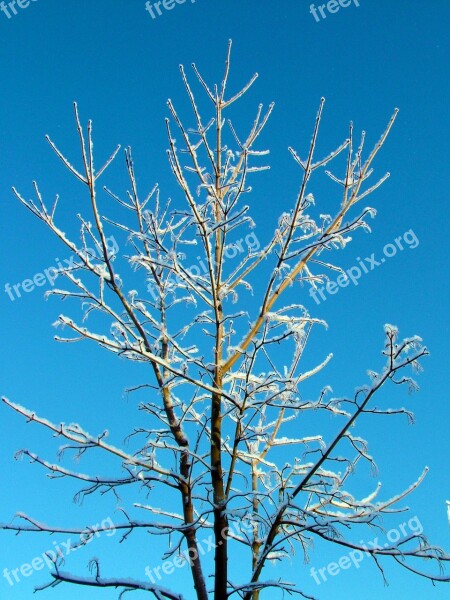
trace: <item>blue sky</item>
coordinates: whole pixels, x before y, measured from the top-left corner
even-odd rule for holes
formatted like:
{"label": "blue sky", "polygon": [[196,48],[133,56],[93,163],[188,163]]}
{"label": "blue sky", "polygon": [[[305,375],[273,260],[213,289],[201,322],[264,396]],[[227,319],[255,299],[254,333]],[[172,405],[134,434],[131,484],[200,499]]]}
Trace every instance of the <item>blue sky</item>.
{"label": "blue sky", "polygon": [[[370,236],[358,231],[353,242],[335,258],[346,269],[358,264],[357,257],[382,256],[384,246],[410,230],[418,240],[351,285],[317,305],[303,288],[301,300],[314,315],[330,323],[327,332],[318,330],[311,344],[311,365],[333,351],[334,359],[318,379],[312,380],[306,391],[312,395],[328,382],[339,396],[366,382],[366,368],[380,368],[384,322],[397,324],[402,336],[421,335],[432,354],[423,363],[419,394],[385,390],[383,400],[392,405],[408,405],[417,417],[412,427],[399,417],[360,420],[358,432],[368,439],[388,498],[414,481],[426,465],[431,469],[424,483],[406,502],[431,541],[450,549],[445,500],[450,498],[448,459],[448,416],[446,380],[448,341],[446,257],[448,218],[446,176],[448,146],[448,21],[450,6],[446,0],[395,2],[388,0],[362,0],[316,21],[304,0],[277,2],[250,0],[188,0],[152,20],[143,0],[36,0],[9,17],[0,11],[0,38],[2,43],[0,117],[1,278],[2,352],[1,394],[58,422],[78,422],[94,433],[108,426],[117,444],[139,420],[135,399],[124,396],[123,389],[140,382],[141,371],[87,343],[63,345],[54,342],[52,324],[62,309],[56,299],[43,300],[44,286],[12,300],[3,289],[33,276],[69,255],[42,225],[16,201],[10,190],[13,184],[28,198],[35,178],[48,198],[59,192],[63,200],[60,217],[68,232],[87,199],[80,186],[74,184],[43,138],[48,133],[75,162],[77,148],[71,105],[77,100],[83,121],[93,118],[97,155],[105,158],[117,143],[132,146],[142,188],[150,188],[158,181],[165,196],[180,197],[166,160],[166,99],[171,97],[183,116],[189,112],[177,65],[195,62],[208,82],[221,77],[228,38],[234,39],[230,87],[237,91],[256,70],[261,75],[243,103],[238,123],[251,123],[257,103],[276,101],[275,110],[260,143],[270,149],[271,170],[254,178],[250,201],[260,243],[267,241],[280,212],[291,208],[300,176],[286,148],[291,145],[304,154],[321,96],[326,98],[319,152],[329,151],[346,138],[350,119],[357,134],[365,128],[369,147],[377,140],[396,106],[401,110],[391,134],[375,163],[376,175],[391,171],[391,178],[369,200],[378,213]],[[64,481],[48,481],[39,467],[13,461],[13,451],[27,447],[53,461],[58,443],[35,425],[27,425],[15,414],[1,406],[0,428],[2,443],[0,458],[3,480],[0,521],[6,521],[19,509],[45,522],[70,525],[101,521],[109,516],[120,521],[113,498],[88,499],[82,507],[70,502],[77,488]],[[374,598],[443,599],[449,593],[446,585],[434,587],[390,562],[384,562],[389,588],[369,560],[317,586],[309,575],[310,566],[321,567],[341,556],[340,550],[319,547],[306,567],[299,554],[282,572],[318,598]],[[156,561],[145,537],[118,546],[118,536],[68,560],[67,568],[82,573],[91,554],[103,556],[111,572],[143,578],[143,566]],[[17,567],[52,547],[54,538],[0,533],[0,569]],[[43,570],[10,587],[0,576],[0,598],[11,600],[30,598],[34,587],[47,581]],[[331,212],[338,199],[319,178],[317,192],[321,212]],[[67,586],[41,592],[41,598],[79,598],[80,590]],[[123,189],[126,183],[120,158],[103,183]],[[84,598],[116,598],[118,592],[83,590]],[[386,526],[391,529],[408,519],[397,514]]]}

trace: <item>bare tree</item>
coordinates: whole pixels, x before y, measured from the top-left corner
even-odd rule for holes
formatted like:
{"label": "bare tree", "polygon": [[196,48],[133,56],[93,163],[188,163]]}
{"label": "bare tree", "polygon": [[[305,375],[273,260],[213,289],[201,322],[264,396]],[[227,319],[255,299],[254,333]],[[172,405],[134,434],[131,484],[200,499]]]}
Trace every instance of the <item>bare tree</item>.
{"label": "bare tree", "polygon": [[[51,289],[48,294],[80,301],[85,319],[97,314],[98,331],[61,314],[56,322],[70,331],[70,340],[90,340],[125,359],[149,365],[148,381],[133,388],[145,396],[139,407],[145,415],[142,427],[131,432],[128,445],[121,449],[108,443],[106,431],[93,436],[79,425],[54,424],[4,397],[3,402],[30,422],[36,422],[67,442],[61,451],[74,450],[78,457],[95,448],[117,459],[122,470],[115,478],[90,475],[52,463],[27,449],[20,452],[48,471],[50,477],[72,478],[84,485],[78,496],[110,491],[118,497],[123,486],[141,487],[151,499],[160,493],[178,504],[179,512],[136,503],[122,512],[125,520],[116,526],[125,539],[136,529],[167,536],[166,559],[183,553],[190,567],[196,598],[223,600],[235,595],[247,600],[258,600],[269,587],[311,598],[306,591],[281,578],[265,580],[262,573],[269,560],[283,560],[298,547],[306,560],[315,537],[369,554],[383,573],[380,557],[388,556],[413,572],[435,581],[450,581],[440,568],[450,557],[416,532],[389,546],[369,548],[352,542],[347,532],[381,527],[383,514],[402,511],[401,501],[422,482],[425,472],[409,488],[388,499],[379,499],[379,486],[364,498],[357,498],[348,490],[349,478],[360,462],[375,465],[364,439],[355,435],[353,426],[362,415],[409,413],[406,409],[378,409],[370,403],[385,383],[417,387],[405,368],[417,369],[427,351],[417,335],[400,341],[395,326],[384,325],[383,366],[369,373],[370,381],[345,398],[333,398],[327,386],[311,401],[301,396],[302,383],[323,369],[332,356],[320,357],[317,366],[304,368],[305,348],[314,328],[325,324],[298,303],[281,303],[295,284],[296,295],[326,280],[329,269],[343,271],[326,257],[334,251],[347,245],[356,229],[370,230],[366,219],[375,215],[372,208],[353,210],[386,180],[387,174],[371,185],[372,165],[396,118],[396,110],[375,147],[365,157],[364,132],[356,145],[351,124],[348,139],[323,159],[315,154],[324,103],[321,99],[308,150],[302,154],[288,148],[301,173],[300,187],[291,211],[280,216],[271,240],[262,248],[238,248],[237,231],[254,225],[243,199],[251,190],[247,181],[253,173],[269,168],[257,162],[269,152],[255,147],[274,106],[259,107],[249,132],[243,133],[224,116],[256,80],[257,74],[237,93],[228,94],[231,41],[222,82],[210,87],[193,64],[193,69],[212,116],[204,120],[182,65],[181,74],[194,117],[194,128],[186,128],[171,100],[167,101],[171,118],[166,120],[169,162],[185,203],[173,208],[161,199],[158,185],[142,199],[138,187],[130,147],[124,151],[130,189],[124,198],[105,186],[101,191],[97,182],[119,152],[119,146],[99,170],[94,169],[92,123],[83,131],[76,104],[75,117],[81,150],[81,168],[75,167],[49,137],[49,144],[71,174],[84,185],[90,201],[90,218],[80,217],[80,239],[72,242],[56,222],[58,197],[49,211],[35,182],[36,200],[27,200],[14,188],[15,195],[76,257],[57,274],[68,282],[67,289]],[[37,589],[67,583],[151,592],[155,598],[183,598],[182,594],[153,582],[139,582],[126,577],[103,578],[97,558],[93,560],[94,577],[76,576],[62,570],[60,560],[55,558],[51,582]],[[335,215],[315,215],[314,197],[309,190],[312,175],[332,163],[343,173],[326,172],[341,192]],[[313,411],[333,414],[341,422],[331,440],[303,431],[298,417]],[[0,527],[20,532],[83,533],[76,529],[46,525],[22,513],[18,520]],[[248,574],[241,573],[241,582],[230,578],[228,564],[234,544],[248,561]],[[98,205],[102,193],[115,200],[125,216],[118,219],[105,216]],[[111,230],[126,237],[132,255],[120,258],[109,243]],[[144,274],[142,290],[125,288],[126,276],[135,279],[134,270]],[[198,547],[201,534],[213,532],[209,556]],[[436,564],[438,573],[423,572],[419,564],[421,558]],[[254,284],[259,301],[248,300]],[[142,520],[134,516],[139,510],[150,517]],[[280,365],[280,346],[286,359],[287,365]],[[229,252],[242,255],[228,261]]]}

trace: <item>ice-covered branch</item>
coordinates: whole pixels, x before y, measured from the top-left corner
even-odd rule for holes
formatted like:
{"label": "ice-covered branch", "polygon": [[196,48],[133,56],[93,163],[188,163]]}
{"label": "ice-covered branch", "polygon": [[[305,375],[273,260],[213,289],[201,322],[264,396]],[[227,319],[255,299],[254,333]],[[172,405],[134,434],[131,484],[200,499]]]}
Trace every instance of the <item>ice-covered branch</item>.
{"label": "ice-covered branch", "polygon": [[37,592],[51,587],[55,587],[61,583],[69,583],[77,585],[99,588],[123,588],[123,591],[143,590],[152,593],[154,597],[160,600],[164,598],[171,600],[184,600],[185,596],[173,592],[169,589],[162,586],[144,582],[140,582],[129,578],[110,578],[77,576],[59,569],[51,573],[54,581],[50,583],[36,588]]}

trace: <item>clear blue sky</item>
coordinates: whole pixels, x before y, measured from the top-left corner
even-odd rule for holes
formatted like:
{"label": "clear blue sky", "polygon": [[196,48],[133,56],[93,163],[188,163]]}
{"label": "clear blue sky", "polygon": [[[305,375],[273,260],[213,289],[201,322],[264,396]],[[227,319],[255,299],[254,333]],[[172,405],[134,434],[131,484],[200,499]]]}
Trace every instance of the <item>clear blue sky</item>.
{"label": "clear blue sky", "polygon": [[[358,426],[379,466],[385,498],[414,482],[426,464],[431,469],[420,489],[406,501],[431,541],[450,549],[445,500],[450,498],[448,459],[448,321],[445,309],[448,299],[446,266],[448,215],[448,22],[450,6],[447,0],[362,0],[316,21],[304,0],[273,2],[266,0],[189,0],[153,19],[142,0],[35,0],[26,8],[0,12],[1,65],[0,132],[1,265],[0,292],[2,335],[1,394],[58,422],[76,421],[93,433],[108,427],[116,444],[139,419],[135,400],[123,398],[123,388],[141,382],[134,367],[88,344],[61,345],[54,342],[52,324],[62,309],[56,299],[43,301],[44,286],[11,301],[4,287],[23,281],[68,256],[45,228],[12,197],[12,184],[29,197],[33,178],[39,182],[48,198],[59,192],[64,200],[61,217],[68,232],[70,219],[87,201],[43,139],[48,132],[75,161],[76,144],[71,105],[76,99],[83,119],[94,119],[96,148],[103,157],[118,143],[132,146],[143,187],[159,182],[165,195],[180,196],[167,166],[164,118],[169,115],[165,100],[170,96],[186,116],[188,108],[177,65],[195,62],[209,82],[222,75],[227,39],[234,39],[230,86],[237,90],[257,70],[261,76],[244,103],[241,123],[251,122],[257,102],[277,104],[261,145],[270,148],[272,170],[254,179],[254,194],[249,198],[261,243],[267,240],[280,211],[290,208],[298,185],[298,173],[286,148],[290,144],[304,154],[321,95],[326,98],[320,149],[330,150],[346,137],[349,120],[354,120],[356,133],[366,129],[370,146],[379,137],[395,107],[400,109],[397,122],[375,165],[378,176],[389,170],[393,176],[368,202],[378,210],[370,237],[358,231],[352,244],[335,259],[346,269],[358,263],[356,258],[382,254],[383,247],[411,229],[417,241],[353,284],[317,305],[303,289],[301,299],[314,315],[329,321],[328,332],[317,332],[311,347],[312,365],[330,351],[336,356],[326,371],[307,388],[311,395],[327,382],[341,396],[367,381],[366,368],[380,368],[384,322],[395,323],[403,336],[419,334],[432,352],[419,379],[420,393],[411,396],[385,391],[383,399],[392,406],[407,405],[415,412],[417,423],[409,427],[401,417],[362,420]],[[120,522],[113,498],[88,498],[82,508],[70,502],[77,488],[65,481],[49,481],[39,467],[13,461],[14,450],[28,448],[53,461],[58,443],[2,406],[0,419],[2,487],[0,521],[6,521],[19,509],[47,523],[83,525],[110,517]],[[322,600],[341,598],[432,600],[448,598],[449,585],[433,586],[388,561],[383,562],[390,587],[386,587],[370,559],[316,587],[299,555],[282,573]],[[66,569],[85,574],[90,555],[106,556],[105,572],[144,579],[143,568],[158,561],[144,536],[118,546],[116,535],[110,548],[103,541],[67,561]],[[56,538],[0,533],[0,569],[17,567],[50,548]],[[10,587],[0,573],[0,600],[30,599],[34,586],[48,581],[43,570]],[[117,592],[61,587],[40,593],[42,598],[116,598]],[[343,555],[341,550],[318,547],[310,566],[321,567]],[[126,188],[120,160],[105,183]],[[338,197],[322,194],[320,212],[332,212]],[[398,514],[386,527],[397,527],[404,519]],[[179,572],[176,583],[184,582],[185,572]],[[75,314],[75,307],[64,306],[65,312]],[[113,465],[99,463],[111,474]]]}

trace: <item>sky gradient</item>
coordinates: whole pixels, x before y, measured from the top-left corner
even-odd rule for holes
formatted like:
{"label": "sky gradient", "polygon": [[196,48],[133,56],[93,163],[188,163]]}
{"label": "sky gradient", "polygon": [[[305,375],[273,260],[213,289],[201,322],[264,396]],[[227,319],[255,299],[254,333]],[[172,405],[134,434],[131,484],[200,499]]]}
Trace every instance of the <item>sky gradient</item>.
{"label": "sky gradient", "polygon": [[[80,162],[71,104],[77,101],[83,123],[92,118],[98,163],[118,145],[131,145],[142,190],[159,182],[163,195],[181,200],[167,162],[166,101],[171,98],[183,117],[191,118],[178,66],[184,63],[191,81],[190,63],[195,62],[208,83],[222,76],[228,38],[233,40],[230,89],[239,90],[256,70],[260,76],[234,117],[243,128],[251,124],[257,104],[275,102],[275,109],[258,145],[269,149],[271,170],[254,176],[249,201],[260,244],[267,242],[281,212],[292,206],[301,176],[287,149],[289,145],[305,155],[321,96],[326,98],[318,151],[324,155],[345,139],[352,119],[357,137],[364,128],[369,148],[377,141],[396,107],[400,111],[390,136],[375,162],[375,177],[390,171],[389,179],[367,202],[378,210],[370,236],[359,230],[347,248],[333,257],[346,270],[373,254],[383,258],[383,248],[401,238],[404,245],[378,266],[318,304],[303,287],[298,298],[314,316],[328,321],[328,331],[317,330],[310,346],[311,366],[333,351],[334,359],[318,379],[311,380],[303,393],[313,396],[328,383],[338,397],[367,382],[366,370],[381,368],[384,323],[397,324],[401,337],[420,335],[431,352],[418,379],[421,391],[408,397],[406,389],[384,391],[383,401],[394,407],[405,405],[415,413],[416,424],[409,427],[403,417],[371,419],[358,423],[358,433],[367,439],[379,472],[386,499],[416,480],[426,465],[430,470],[424,482],[407,500],[408,516],[397,515],[385,524],[388,531],[416,516],[429,540],[450,550],[449,529],[445,501],[450,498],[448,459],[448,317],[448,288],[445,257],[448,252],[448,143],[449,135],[448,22],[450,6],[447,0],[411,1],[362,0],[315,18],[309,2],[294,0],[278,3],[267,0],[189,0],[159,14],[153,2],[146,11],[145,0],[36,0],[23,7],[0,12],[0,39],[4,50],[0,68],[0,148],[2,368],[0,393],[54,421],[77,422],[93,433],[108,427],[116,445],[140,419],[134,397],[124,395],[124,388],[140,383],[141,370],[88,343],[56,344],[52,325],[61,311],[78,315],[76,305],[61,306],[55,298],[44,301],[46,282],[25,293],[22,283],[70,256],[44,226],[20,205],[10,190],[13,185],[28,199],[32,193],[32,180],[37,180],[47,200],[61,194],[60,224],[74,232],[76,212],[88,210],[86,193],[68,174],[43,138],[48,133],[73,162]],[[78,488],[68,481],[50,481],[39,466],[12,460],[15,451],[25,447],[54,462],[58,441],[1,405],[0,412],[2,491],[0,521],[6,522],[19,510],[48,523],[71,525],[120,520],[113,497],[89,498],[81,507],[70,501]],[[449,584],[435,586],[384,560],[388,587],[369,558],[318,586],[310,575],[310,566],[320,568],[346,553],[318,545],[307,566],[299,554],[279,571],[322,600],[341,598],[440,600],[448,597]],[[158,564],[144,537],[118,545],[119,534],[67,559],[66,569],[85,574],[90,555],[105,556],[105,570],[142,580],[144,566]],[[0,532],[0,570],[17,568],[53,546],[54,538]],[[34,587],[50,580],[42,569],[10,587],[0,572],[0,600],[31,599]],[[339,199],[328,183],[318,176],[316,196],[320,213],[333,212]],[[122,153],[103,182],[113,189],[127,188]],[[68,585],[41,592],[40,598],[79,599],[81,590]],[[85,589],[83,599],[116,599],[118,591]],[[176,585],[185,585],[187,572],[179,570]],[[100,463],[106,472],[113,464]]]}

